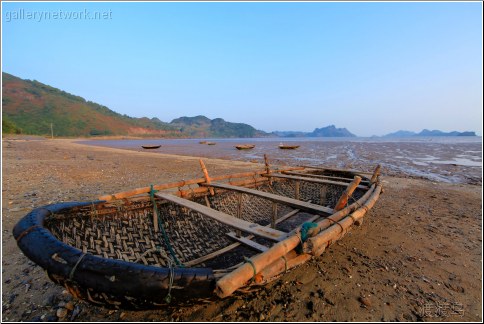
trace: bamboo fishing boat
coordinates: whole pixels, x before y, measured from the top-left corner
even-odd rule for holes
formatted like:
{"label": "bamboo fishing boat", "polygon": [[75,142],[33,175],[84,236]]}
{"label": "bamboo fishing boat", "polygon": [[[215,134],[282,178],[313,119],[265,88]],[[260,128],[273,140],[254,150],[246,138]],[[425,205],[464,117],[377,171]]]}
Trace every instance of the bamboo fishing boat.
{"label": "bamboo fishing boat", "polygon": [[256,146],[252,144],[244,144],[242,145],[236,145],[235,148],[239,150],[247,150],[252,149]]}
{"label": "bamboo fishing boat", "polygon": [[281,149],[295,149],[300,147],[300,145],[288,145],[280,144],[279,147]]}
{"label": "bamboo fishing boat", "polygon": [[51,280],[63,286],[76,297],[98,305],[130,309],[142,309],[159,307],[168,303],[209,298],[223,298],[250,286],[262,285],[275,279],[287,271],[323,253],[325,249],[344,235],[353,224],[360,225],[364,215],[376,202],[381,191],[379,165],[372,174],[311,167],[272,168],[266,158],[264,170],[211,177],[201,159],[202,178],[157,185],[103,196],[94,201],[59,203],[36,208],[19,221],[12,231],[19,247],[26,256],[46,270]]}
{"label": "bamboo fishing boat", "polygon": [[161,147],[161,145],[142,145],[142,148],[147,149],[156,149]]}

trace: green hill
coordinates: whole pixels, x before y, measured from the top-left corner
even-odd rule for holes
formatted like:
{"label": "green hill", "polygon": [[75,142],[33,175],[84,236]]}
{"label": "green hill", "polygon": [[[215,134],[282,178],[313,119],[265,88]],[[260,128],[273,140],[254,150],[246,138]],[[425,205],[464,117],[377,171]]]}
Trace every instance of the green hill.
{"label": "green hill", "polygon": [[170,123],[163,122],[157,118],[135,118],[117,113],[104,106],[36,81],[24,80],[7,73],[2,73],[3,80],[2,93],[2,116],[3,120],[2,127],[2,133],[20,133],[34,135],[51,135],[51,124],[52,124],[55,136],[81,136],[116,135],[174,137],[249,137],[266,136],[267,134],[243,123],[231,123],[219,118],[211,120],[205,116],[187,117],[181,117],[174,120]]}
{"label": "green hill", "polygon": [[155,118],[134,118],[117,113],[104,106],[88,101],[83,98],[44,84],[37,81],[23,80],[7,73],[2,73],[3,80],[2,93],[2,117],[8,124],[2,123],[2,132],[20,132],[24,134],[43,135],[50,135],[52,123],[55,136],[84,136],[107,135],[158,136],[180,136],[179,131],[174,127]]}
{"label": "green hill", "polygon": [[186,134],[191,137],[212,137],[225,138],[229,137],[236,138],[243,138],[267,136],[265,132],[256,129],[248,124],[228,122],[221,118],[216,118],[212,120],[204,116],[197,116],[193,117],[181,117],[173,120],[170,124],[177,127],[183,134]]}

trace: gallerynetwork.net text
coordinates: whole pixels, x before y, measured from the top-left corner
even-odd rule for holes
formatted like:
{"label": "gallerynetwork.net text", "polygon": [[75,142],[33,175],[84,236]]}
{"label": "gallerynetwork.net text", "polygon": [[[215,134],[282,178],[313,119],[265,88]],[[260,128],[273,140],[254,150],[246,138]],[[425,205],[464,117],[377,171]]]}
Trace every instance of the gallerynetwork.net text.
{"label": "gallerynetwork.net text", "polygon": [[23,9],[19,9],[12,11],[5,11],[4,22],[10,22],[14,20],[32,20],[38,22],[46,20],[108,20],[112,19],[112,10],[100,11],[90,11],[86,9],[78,11],[54,10],[56,11],[31,11]]}

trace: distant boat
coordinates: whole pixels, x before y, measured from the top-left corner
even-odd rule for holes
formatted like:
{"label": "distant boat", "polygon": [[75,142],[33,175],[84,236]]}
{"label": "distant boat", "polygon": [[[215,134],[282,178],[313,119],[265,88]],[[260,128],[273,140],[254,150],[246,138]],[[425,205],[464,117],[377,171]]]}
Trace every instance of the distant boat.
{"label": "distant boat", "polygon": [[161,145],[142,145],[142,148],[147,149],[156,149],[161,147]]}
{"label": "distant boat", "polygon": [[252,149],[256,146],[252,144],[246,144],[244,145],[236,145],[235,147],[239,150],[245,150]]}
{"label": "distant boat", "polygon": [[279,147],[281,149],[295,149],[301,146],[297,145],[286,145],[280,144]]}
{"label": "distant boat", "polygon": [[216,143],[214,142],[208,142],[205,144],[210,145],[216,145]]}
{"label": "distant boat", "polygon": [[199,141],[199,144],[207,144],[207,141]]}

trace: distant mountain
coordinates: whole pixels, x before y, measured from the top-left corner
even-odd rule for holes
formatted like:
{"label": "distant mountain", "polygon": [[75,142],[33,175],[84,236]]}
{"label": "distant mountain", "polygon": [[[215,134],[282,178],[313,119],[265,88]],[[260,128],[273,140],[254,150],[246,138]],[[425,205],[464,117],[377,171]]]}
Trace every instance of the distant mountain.
{"label": "distant mountain", "polygon": [[278,137],[305,137],[309,134],[308,132],[294,131],[276,131],[272,132],[272,134]]}
{"label": "distant mountain", "polygon": [[322,128],[317,128],[312,132],[290,131],[275,131],[271,133],[275,136],[282,137],[357,137],[345,128],[337,128],[333,125],[330,125]]}
{"label": "distant mountain", "polygon": [[418,134],[416,133],[411,131],[399,130],[399,131],[385,135],[383,136],[386,137],[408,137],[415,136]]}
{"label": "distant mountain", "polygon": [[182,117],[172,120],[170,124],[178,129],[182,133],[187,135],[190,137],[206,137],[225,138],[229,137],[236,138],[243,138],[268,136],[268,134],[262,131],[256,129],[248,124],[228,122],[221,118],[216,118],[212,120],[204,116],[199,115],[194,117]]}
{"label": "distant mountain", "polygon": [[476,136],[475,132],[471,131],[459,132],[455,131],[449,132],[443,132],[439,130],[429,130],[425,129],[418,133],[417,133],[410,131],[401,130],[396,132],[385,135],[382,137],[402,137],[423,136],[427,136],[425,137],[432,136]]}
{"label": "distant mountain", "polygon": [[470,131],[462,132],[453,131],[451,132],[443,132],[439,130],[429,130],[425,129],[416,135],[421,136],[476,136],[475,132]]}
{"label": "distant mountain", "polygon": [[171,136],[182,136],[176,128],[155,118],[135,118],[117,113],[102,105],[88,101],[81,97],[66,92],[34,80],[24,80],[7,73],[2,73],[3,84],[2,89],[2,118],[7,119],[7,124],[2,123],[2,132],[12,132],[37,135],[51,135],[51,124],[55,136],[91,136],[98,135]]}
{"label": "distant mountain", "polygon": [[356,137],[356,135],[355,135],[350,132],[345,128],[337,128],[333,125],[332,125],[325,127],[321,128],[317,128],[312,132],[307,135],[309,137]]}

